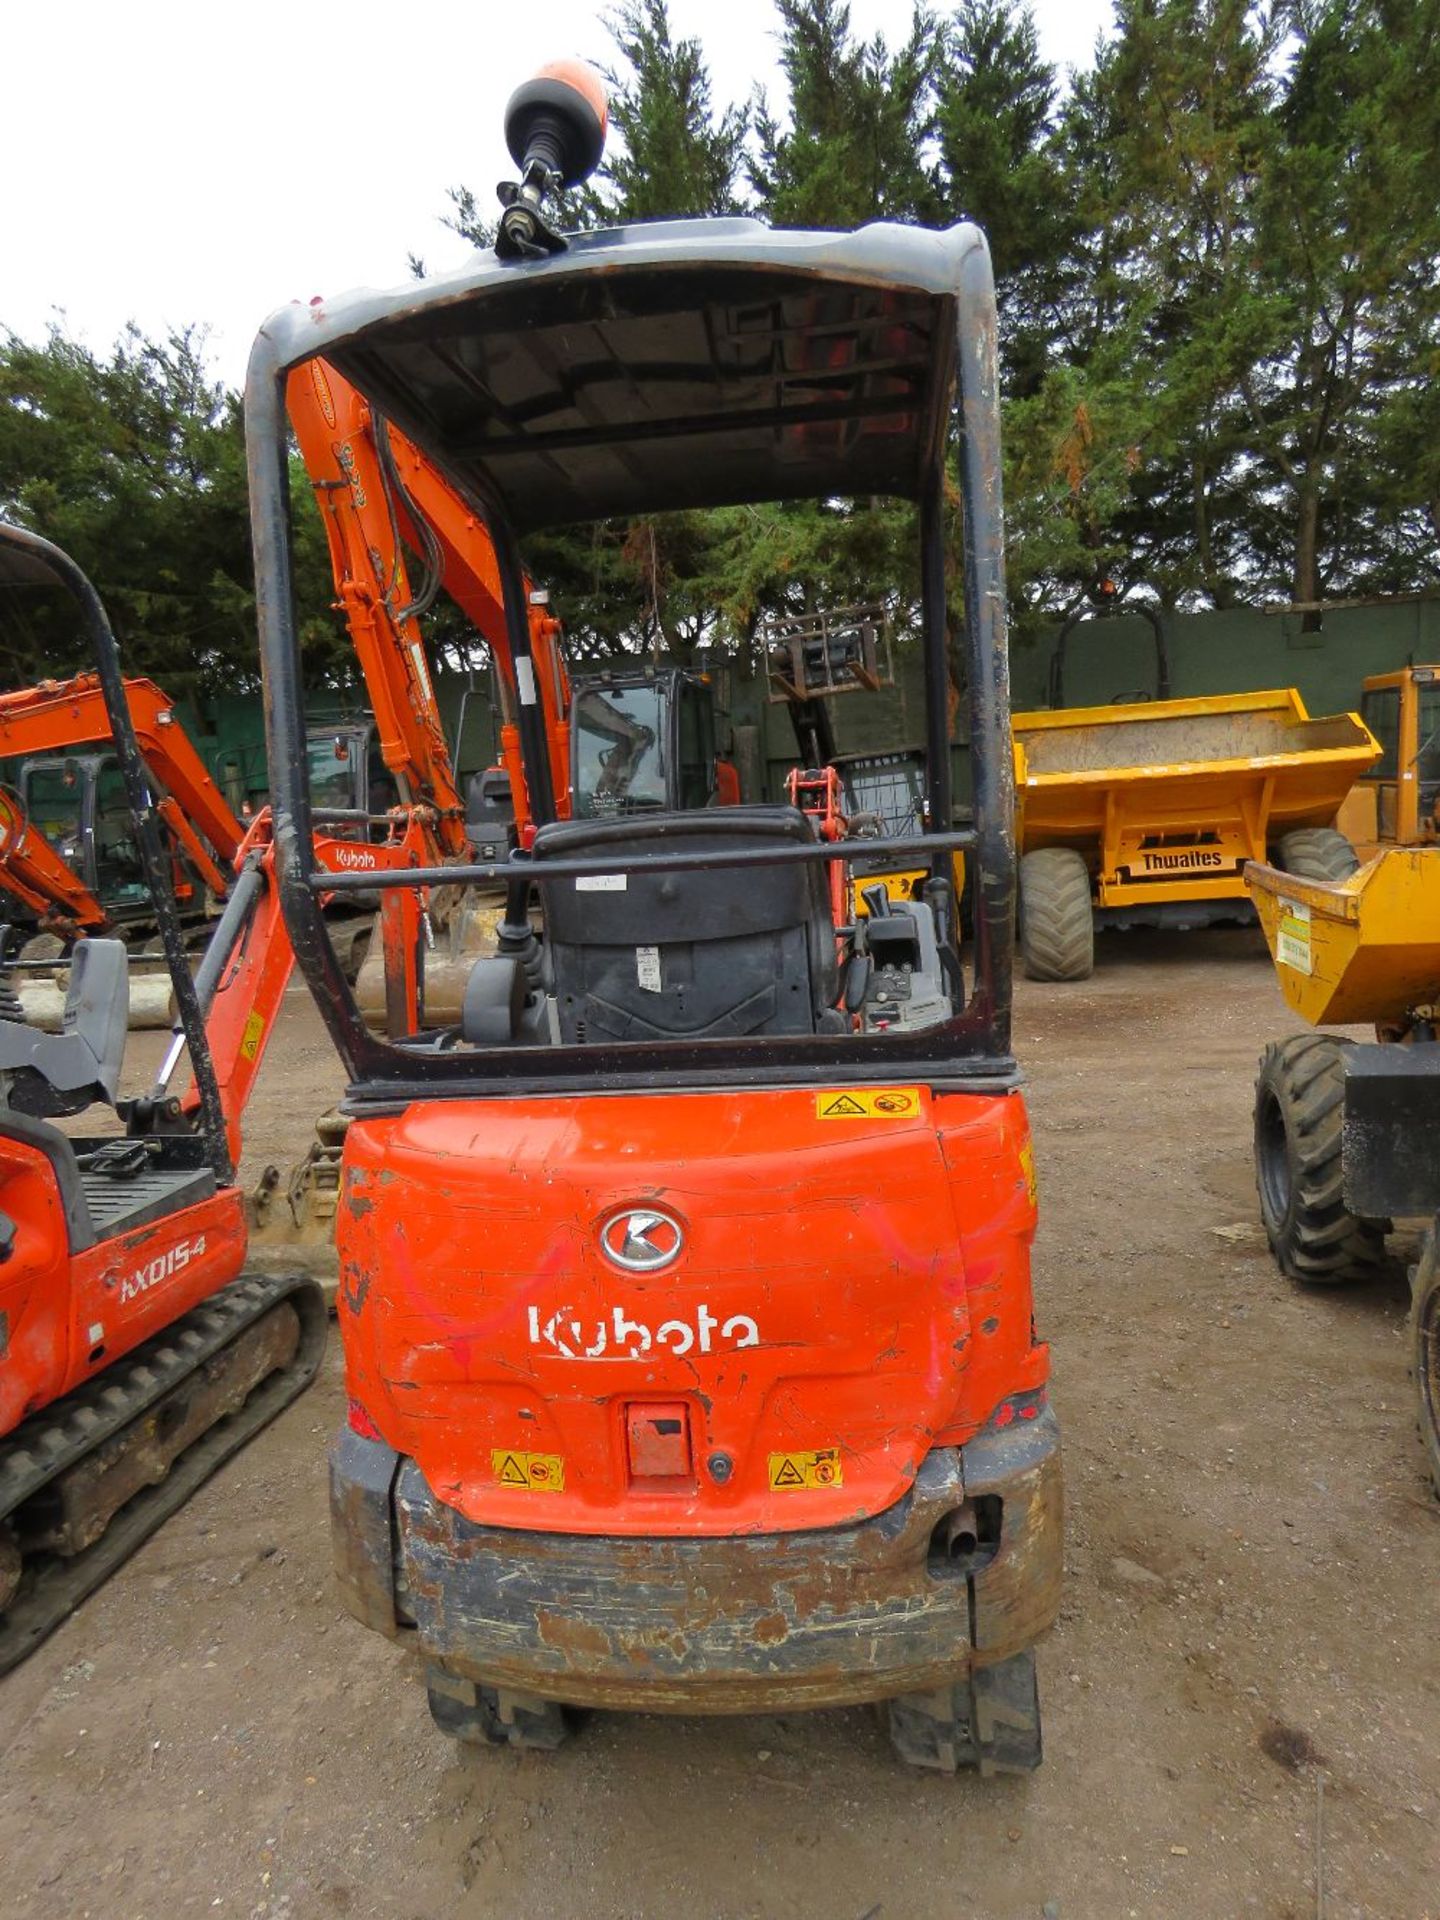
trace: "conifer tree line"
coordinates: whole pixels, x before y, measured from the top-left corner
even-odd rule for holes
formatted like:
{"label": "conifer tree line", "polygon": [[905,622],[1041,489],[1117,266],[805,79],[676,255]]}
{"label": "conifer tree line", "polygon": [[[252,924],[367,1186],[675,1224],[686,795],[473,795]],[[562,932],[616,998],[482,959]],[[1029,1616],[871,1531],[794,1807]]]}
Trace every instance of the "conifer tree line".
{"label": "conifer tree line", "polygon": [[[978,221],[989,236],[1000,298],[1009,591],[1021,634],[1055,621],[1102,578],[1180,608],[1328,601],[1435,589],[1440,570],[1440,0],[1115,0],[1114,20],[1087,69],[1058,74],[1044,59],[1022,0],[917,6],[902,33],[862,40],[842,0],[774,0],[781,86],[738,102],[717,99],[702,42],[675,33],[665,0],[622,0],[612,16],[611,141],[602,171],[566,208],[575,227],[698,214],[750,213],[777,225],[846,228],[873,220]],[[116,599],[152,672],[182,653],[193,672],[253,670],[238,402],[205,380],[191,334],[156,345],[134,335],[105,363],[55,334],[45,346],[0,346],[0,507],[67,541]],[[654,517],[546,537],[530,555],[582,655],[641,645],[743,645],[775,614],[885,596],[905,630],[916,594],[913,515],[893,503],[827,503]],[[309,512],[297,514],[307,638],[318,672],[343,672],[345,649],[328,612],[323,549]],[[486,245],[489,195],[454,186],[445,224]],[[14,683],[27,643],[0,632],[0,673]]]}

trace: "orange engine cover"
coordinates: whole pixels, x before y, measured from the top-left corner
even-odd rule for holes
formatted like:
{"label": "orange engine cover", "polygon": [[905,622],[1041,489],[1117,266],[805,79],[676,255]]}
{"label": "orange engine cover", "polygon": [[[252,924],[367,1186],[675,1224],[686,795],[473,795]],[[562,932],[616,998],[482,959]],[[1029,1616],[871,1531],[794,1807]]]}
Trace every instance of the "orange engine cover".
{"label": "orange engine cover", "polygon": [[[933,1445],[963,1442],[1011,1395],[1044,1386],[1048,1352],[1033,1341],[1029,1257],[1036,1213],[1027,1121],[1021,1096],[888,1089],[859,1096],[816,1089],[432,1102],[350,1125],[337,1230],[341,1275],[338,1307],[351,1397],[392,1447],[414,1458],[437,1495],[475,1522],[555,1532],[696,1535],[795,1530],[852,1521],[893,1504]],[[649,1407],[666,1451],[659,1474],[635,1439]]]}
{"label": "orange engine cover", "polygon": [[247,1238],[241,1190],[231,1186],[153,1222],[71,1253],[60,1189],[48,1155],[0,1125],[0,1210],[15,1224],[11,1256],[0,1264],[0,1436],[146,1341],[239,1275],[245,1261]]}

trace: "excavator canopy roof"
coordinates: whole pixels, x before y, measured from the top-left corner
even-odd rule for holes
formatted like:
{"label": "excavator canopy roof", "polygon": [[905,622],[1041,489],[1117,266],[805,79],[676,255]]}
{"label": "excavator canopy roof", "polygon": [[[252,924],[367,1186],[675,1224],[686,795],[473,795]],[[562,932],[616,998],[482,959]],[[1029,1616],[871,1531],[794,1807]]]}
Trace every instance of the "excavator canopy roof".
{"label": "excavator canopy roof", "polygon": [[[444,278],[277,311],[252,349],[245,401],[259,623],[265,662],[277,871],[295,951],[351,1075],[351,1098],[392,1100],[402,1088],[623,1086],[787,1083],[820,1075],[1011,1074],[1009,1013],[1014,901],[1014,811],[1006,665],[995,298],[986,240],[973,225],[938,232],[876,223],[851,234],[775,231],[749,220],[703,219],[576,236],[554,257],[509,263],[482,252]],[[317,864],[303,752],[304,693],[293,597],[284,393],[289,374],[309,362],[322,413],[328,365],[407,437],[483,515],[494,546],[512,658],[531,665],[520,539],[540,527],[652,512],[800,498],[888,495],[918,502],[927,814],[924,833],[870,844],[948,878],[951,853],[965,849],[977,876],[973,985],[942,1024],[857,1038],[828,1000],[813,1031],[663,1033],[643,1020],[617,1037],[546,1045],[455,1047],[425,1026],[414,977],[395,982],[417,1032],[385,1043],[366,1030],[319,913],[320,895],[374,888],[373,872],[336,873]],[[603,895],[627,892],[628,875],[704,870],[732,887],[751,865],[787,886],[828,856],[820,842],[779,844],[767,827],[757,846],[610,848],[569,861],[551,844],[545,884],[604,879]],[[957,423],[973,825],[956,826],[952,801],[944,452]],[[384,884],[392,892],[473,881],[528,887],[534,872],[521,860],[395,870]],[[516,712],[526,778],[536,771],[536,822],[550,823],[544,715],[522,686]],[[830,907],[804,927],[828,966],[834,941]]]}
{"label": "excavator canopy roof", "polygon": [[43,553],[0,541],[0,587],[13,586],[39,586],[61,589],[62,585],[53,565]]}
{"label": "excavator canopy roof", "polygon": [[917,499],[947,434],[954,367],[954,294],[965,254],[985,244],[971,225],[933,232],[877,223],[846,235],[774,231],[751,219],[668,222],[574,236],[565,252],[545,260],[506,263],[485,252],[452,274],[387,293],[362,290],[323,305],[282,309],[266,324],[252,360],[252,375],[281,371],[321,352],[479,502],[502,511],[517,531],[614,515],[785,498],[883,494]]}

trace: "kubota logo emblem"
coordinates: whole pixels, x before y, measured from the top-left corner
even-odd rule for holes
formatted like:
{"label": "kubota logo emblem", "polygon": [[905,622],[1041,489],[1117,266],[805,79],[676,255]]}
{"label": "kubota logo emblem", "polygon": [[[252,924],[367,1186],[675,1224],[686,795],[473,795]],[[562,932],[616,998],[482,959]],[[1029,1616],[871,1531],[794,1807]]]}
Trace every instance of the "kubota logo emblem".
{"label": "kubota logo emblem", "polygon": [[667,1213],[652,1209],[628,1209],[610,1217],[600,1228],[600,1244],[607,1258],[623,1270],[633,1272],[655,1272],[669,1265],[678,1257],[684,1242],[683,1230],[675,1219]]}

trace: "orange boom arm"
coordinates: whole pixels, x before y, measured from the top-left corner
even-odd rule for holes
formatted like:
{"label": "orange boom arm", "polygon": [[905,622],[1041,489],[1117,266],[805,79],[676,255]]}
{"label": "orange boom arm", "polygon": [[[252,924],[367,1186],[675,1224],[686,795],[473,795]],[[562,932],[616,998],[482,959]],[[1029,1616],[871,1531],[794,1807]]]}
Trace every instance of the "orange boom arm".
{"label": "orange boom arm", "polygon": [[534,684],[520,684],[506,630],[502,588],[494,548],[483,522],[423,454],[397,428],[377,421],[358,392],[334,367],[319,358],[293,374],[287,384],[287,410],[323,514],[337,591],[362,667],[379,729],[382,755],[412,800],[436,807],[438,837],[447,854],[465,856],[464,810],[440,721],[402,545],[421,555],[432,538],[438,550],[441,583],[486,641],[500,673],[504,714],[501,749],[521,827],[532,818],[513,713],[519,700],[541,706],[551,765],[551,781],[562,817],[568,813],[568,681],[559,647],[560,625],[539,606],[527,606]]}

